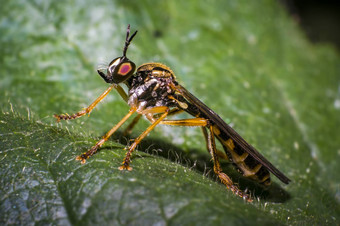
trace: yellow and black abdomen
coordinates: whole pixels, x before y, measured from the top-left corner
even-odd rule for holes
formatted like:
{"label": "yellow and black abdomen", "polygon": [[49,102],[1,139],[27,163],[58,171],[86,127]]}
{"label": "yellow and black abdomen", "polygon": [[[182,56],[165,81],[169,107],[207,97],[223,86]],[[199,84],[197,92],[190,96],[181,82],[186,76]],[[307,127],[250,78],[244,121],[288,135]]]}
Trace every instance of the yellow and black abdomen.
{"label": "yellow and black abdomen", "polygon": [[215,135],[222,145],[226,153],[230,160],[238,170],[245,177],[249,178],[258,182],[259,183],[267,186],[271,184],[270,174],[268,170],[258,161],[248,153],[242,149],[239,144],[230,137],[222,131],[215,125],[213,125],[213,130]]}
{"label": "yellow and black abdomen", "polygon": [[[189,106],[184,110],[195,117],[201,117],[206,119],[210,122],[208,126],[212,125],[214,134],[222,145],[229,159],[233,164],[238,171],[244,176],[266,186],[271,184],[270,173],[266,167],[262,165],[260,161],[256,160],[250,153],[246,151],[250,145],[245,142],[232,128],[223,121],[220,118],[217,114],[200,102],[201,105],[196,105],[189,102],[185,103]],[[202,106],[205,108],[200,108]],[[243,143],[243,147],[241,146]]]}
{"label": "yellow and black abdomen", "polygon": [[290,180],[286,177],[278,170],[255,149],[244,140],[237,132],[221,119],[218,115],[190,93],[181,87],[185,91],[186,97],[190,101],[182,100],[181,101],[186,103],[188,107],[184,110],[193,116],[207,119],[209,122],[208,126],[212,126],[214,135],[222,145],[226,154],[237,170],[244,176],[266,186],[271,184],[270,172],[274,173],[280,180],[287,184]]}

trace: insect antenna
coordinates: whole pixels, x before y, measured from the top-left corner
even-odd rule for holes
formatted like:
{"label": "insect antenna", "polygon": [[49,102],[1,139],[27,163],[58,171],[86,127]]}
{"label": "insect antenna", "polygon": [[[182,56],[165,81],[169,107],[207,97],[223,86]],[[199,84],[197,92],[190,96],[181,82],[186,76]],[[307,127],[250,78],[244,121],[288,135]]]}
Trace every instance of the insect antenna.
{"label": "insect antenna", "polygon": [[130,23],[127,28],[127,31],[125,44],[123,52],[123,56],[126,57],[126,53],[129,45],[134,37],[137,33],[138,32],[137,30],[133,33],[131,37],[129,39],[130,31]]}

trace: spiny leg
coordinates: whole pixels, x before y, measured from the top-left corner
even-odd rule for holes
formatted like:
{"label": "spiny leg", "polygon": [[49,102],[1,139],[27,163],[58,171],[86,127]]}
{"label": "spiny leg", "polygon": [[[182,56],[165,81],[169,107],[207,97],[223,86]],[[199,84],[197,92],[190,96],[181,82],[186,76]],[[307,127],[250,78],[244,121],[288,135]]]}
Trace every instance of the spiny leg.
{"label": "spiny leg", "polygon": [[227,188],[231,190],[234,194],[248,201],[248,202],[252,202],[253,201],[250,196],[239,189],[237,185],[235,185],[229,177],[222,171],[218,158],[214,135],[213,130],[213,128],[210,124],[209,128],[208,141],[208,147],[213,160],[214,166],[214,171],[218,176],[222,183],[226,185]]}
{"label": "spiny leg", "polygon": [[127,101],[127,95],[123,89],[120,85],[113,84],[105,90],[93,103],[83,110],[71,115],[65,114],[61,114],[59,115],[55,114],[54,116],[57,120],[58,123],[61,120],[70,120],[78,118],[90,113],[100,101],[104,99],[109,93],[112,89],[113,88],[115,88],[118,92],[121,97],[126,101]]}
{"label": "spiny leg", "polygon": [[57,119],[58,123],[60,120],[69,120],[78,118],[82,116],[90,113],[100,101],[104,99],[109,93],[112,89],[113,88],[117,85],[113,84],[102,93],[93,103],[83,110],[71,115],[65,114],[58,115],[56,114],[53,116]]}
{"label": "spiny leg", "polygon": [[134,151],[137,146],[141,141],[144,138],[149,134],[149,132],[153,130],[155,126],[159,124],[168,114],[169,112],[169,108],[164,106],[165,107],[156,107],[143,111],[143,114],[152,114],[159,113],[163,112],[163,114],[146,129],[140,136],[136,138],[129,148],[123,161],[122,166],[119,167],[120,170],[127,170],[131,171],[132,169],[129,165],[131,160],[130,160],[132,152]]}
{"label": "spiny leg", "polygon": [[87,114],[89,114],[97,104],[107,96],[112,89],[113,87],[114,89],[116,85],[114,84],[108,88],[89,106],[81,111],[80,111],[76,113],[71,115],[65,114],[58,115],[56,114],[52,116],[57,119],[58,123],[60,120],[66,120],[75,119]]}
{"label": "spiny leg", "polygon": [[106,141],[107,141],[110,136],[129,118],[136,110],[135,108],[131,108],[128,114],[115,125],[111,130],[106,133],[104,137],[100,140],[88,151],[84,153],[77,157],[75,159],[81,161],[82,164],[84,164],[88,158],[95,154],[100,146]]}

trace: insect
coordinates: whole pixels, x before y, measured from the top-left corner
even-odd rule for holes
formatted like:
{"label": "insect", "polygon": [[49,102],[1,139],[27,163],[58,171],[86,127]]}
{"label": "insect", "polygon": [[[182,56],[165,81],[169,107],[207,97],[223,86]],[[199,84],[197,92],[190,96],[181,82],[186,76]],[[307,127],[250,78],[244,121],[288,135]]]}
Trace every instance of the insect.
{"label": "insect", "polygon": [[[204,135],[208,150],[212,157],[214,171],[222,183],[235,194],[250,202],[252,201],[251,196],[241,190],[222,170],[219,160],[221,158],[228,158],[243,176],[254,180],[263,185],[268,185],[271,183],[270,172],[287,185],[291,181],[264,157],[253,147],[249,144],[233,129],[226,123],[212,110],[177,82],[173,71],[168,67],[160,63],[146,63],[140,66],[136,69],[136,65],[126,57],[126,53],[131,42],[137,33],[136,30],[130,37],[130,25],[128,25],[125,42],[123,50],[123,56],[113,59],[107,68],[105,73],[101,70],[97,70],[98,74],[104,79],[104,81],[111,84],[93,103],[83,110],[71,115],[66,114],[54,115],[57,121],[75,119],[90,113],[99,102],[105,98],[112,89],[116,89],[120,95],[127,103],[130,107],[130,111],[89,150],[75,158],[84,164],[88,158],[95,154],[105,141],[135,113],[137,113],[137,115],[127,128],[126,131],[131,131],[134,126],[143,115],[151,124],[145,131],[141,133],[127,149],[126,155],[119,170],[132,170],[130,165],[132,153],[140,142],[159,124],[175,126],[194,126],[201,127]],[[173,120],[169,120],[168,117],[181,112],[186,112],[194,118]],[[216,139],[221,143],[226,154],[217,150],[215,141]],[[127,94],[119,84],[125,84],[129,90]]]}

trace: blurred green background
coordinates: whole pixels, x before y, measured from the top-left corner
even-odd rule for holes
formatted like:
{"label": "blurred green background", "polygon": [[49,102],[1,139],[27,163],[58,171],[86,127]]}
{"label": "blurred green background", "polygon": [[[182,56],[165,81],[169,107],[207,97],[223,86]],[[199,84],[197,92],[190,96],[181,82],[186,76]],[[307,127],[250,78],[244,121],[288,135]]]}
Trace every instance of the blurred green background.
{"label": "blurred green background", "polygon": [[[0,65],[0,224],[56,224],[71,225],[80,224],[185,225],[326,224],[339,224],[340,212],[339,170],[340,140],[340,66],[339,53],[329,44],[311,44],[280,3],[271,0],[253,1],[153,1],[149,0],[133,1],[75,1],[2,1],[0,12]],[[129,49],[128,57],[138,65],[148,62],[161,62],[172,68],[180,83],[209,106],[293,181],[287,187],[273,176],[273,185],[267,190],[241,178],[228,162],[223,162],[224,170],[244,189],[248,189],[258,197],[251,205],[229,192],[212,174],[212,166],[200,129],[159,126],[145,140],[134,154],[131,172],[121,172],[117,170],[125,154],[124,147],[128,139],[119,132],[93,157],[84,166],[74,160],[76,156],[85,151],[126,114],[129,108],[114,91],[87,117],[57,124],[52,116],[56,113],[75,113],[88,105],[109,86],[96,74],[96,69],[106,65],[114,58],[121,55],[127,24],[131,24],[131,29],[139,31]],[[142,119],[131,136],[137,137],[149,124]]]}

